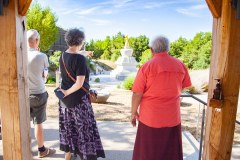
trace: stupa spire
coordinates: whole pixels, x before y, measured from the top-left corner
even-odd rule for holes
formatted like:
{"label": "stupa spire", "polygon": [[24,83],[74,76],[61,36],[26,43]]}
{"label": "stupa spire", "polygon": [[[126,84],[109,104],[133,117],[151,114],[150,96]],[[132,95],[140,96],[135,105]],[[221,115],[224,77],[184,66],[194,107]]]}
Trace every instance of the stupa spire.
{"label": "stupa spire", "polygon": [[126,35],[125,38],[125,44],[124,49],[130,49],[128,41],[128,35]]}

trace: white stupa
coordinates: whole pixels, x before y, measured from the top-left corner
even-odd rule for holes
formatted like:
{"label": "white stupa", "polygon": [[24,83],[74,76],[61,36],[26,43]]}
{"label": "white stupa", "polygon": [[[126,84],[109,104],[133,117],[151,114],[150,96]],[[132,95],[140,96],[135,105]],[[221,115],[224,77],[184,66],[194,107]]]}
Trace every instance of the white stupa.
{"label": "white stupa", "polygon": [[124,49],[122,49],[120,50],[121,54],[121,58],[120,56],[115,63],[117,65],[116,69],[114,69],[111,73],[111,75],[115,77],[115,78],[119,80],[123,80],[130,75],[133,75],[137,73],[137,67],[136,67],[138,63],[137,62],[134,57],[132,57],[133,50],[129,47],[128,41],[128,37],[124,38],[126,39]]}

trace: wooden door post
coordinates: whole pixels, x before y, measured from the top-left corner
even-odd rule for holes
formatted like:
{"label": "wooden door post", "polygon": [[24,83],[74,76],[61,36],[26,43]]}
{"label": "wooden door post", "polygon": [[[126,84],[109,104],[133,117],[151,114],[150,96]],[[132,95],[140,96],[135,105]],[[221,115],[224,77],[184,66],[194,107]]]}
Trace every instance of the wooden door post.
{"label": "wooden door post", "polygon": [[1,111],[2,127],[3,149],[3,154],[4,160],[31,160],[32,158],[31,154],[30,141],[29,102],[28,104],[27,68],[26,29],[26,21],[24,17],[18,15],[18,0],[10,0],[8,6],[4,8],[3,12],[4,12],[3,16],[0,16],[0,103]]}
{"label": "wooden door post", "polygon": [[[231,155],[232,147],[235,125],[240,81],[240,20],[236,20],[236,10],[232,8],[231,4],[231,0],[206,0],[208,4],[210,3],[209,7],[212,12],[214,17],[213,22],[213,45],[211,59],[211,63],[209,85],[209,92],[208,101],[213,97],[213,90],[216,85],[216,81],[213,79],[221,79],[223,95],[224,97],[223,103],[221,109],[215,109],[208,105],[207,114],[207,118],[204,145],[203,160],[231,160]],[[218,16],[214,16],[214,11],[212,11],[217,9],[218,12],[216,12]],[[219,5],[221,7],[219,10]]]}

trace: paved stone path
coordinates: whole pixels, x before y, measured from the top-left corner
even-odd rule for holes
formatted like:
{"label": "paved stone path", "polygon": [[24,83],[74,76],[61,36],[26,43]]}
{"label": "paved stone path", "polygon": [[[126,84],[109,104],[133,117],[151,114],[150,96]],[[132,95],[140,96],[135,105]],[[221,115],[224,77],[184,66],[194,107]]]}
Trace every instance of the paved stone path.
{"label": "paved stone path", "polygon": [[[106,152],[106,159],[99,158],[99,160],[131,160],[133,147],[136,133],[136,128],[133,128],[129,123],[125,122],[102,121],[98,122],[98,126],[102,141],[104,148]],[[55,148],[57,150],[56,154],[52,156],[44,159],[54,160],[58,159],[63,160],[65,155],[59,149],[59,145],[58,138],[59,140],[58,131],[58,119],[48,119],[44,125],[45,131],[45,145],[49,147]],[[198,148],[199,144],[192,136],[189,132],[183,132],[184,159],[187,160],[197,160],[198,154]],[[33,137],[32,139],[33,155],[35,160],[37,160],[37,146],[36,141]],[[31,136],[34,137],[33,130],[33,126],[31,129]]]}

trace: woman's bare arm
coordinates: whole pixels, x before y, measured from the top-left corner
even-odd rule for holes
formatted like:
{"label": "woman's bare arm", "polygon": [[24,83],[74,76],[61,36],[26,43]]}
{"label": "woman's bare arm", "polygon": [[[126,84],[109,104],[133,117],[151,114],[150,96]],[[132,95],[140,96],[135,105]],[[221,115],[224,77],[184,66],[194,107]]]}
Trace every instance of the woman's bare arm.
{"label": "woman's bare arm", "polygon": [[84,82],[85,78],[85,76],[77,76],[76,82],[74,83],[72,87],[66,90],[60,89],[63,93],[64,93],[65,97],[75,92],[81,88]]}
{"label": "woman's bare arm", "polygon": [[131,118],[131,122],[134,127],[136,126],[136,121],[138,118],[138,113],[137,111],[141,101],[143,93],[137,92],[133,92],[132,97],[132,103]]}

